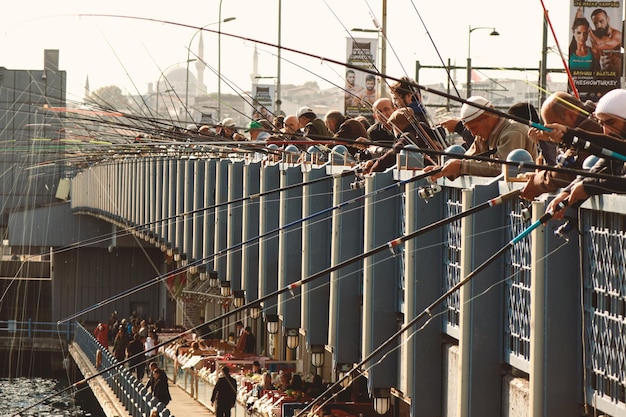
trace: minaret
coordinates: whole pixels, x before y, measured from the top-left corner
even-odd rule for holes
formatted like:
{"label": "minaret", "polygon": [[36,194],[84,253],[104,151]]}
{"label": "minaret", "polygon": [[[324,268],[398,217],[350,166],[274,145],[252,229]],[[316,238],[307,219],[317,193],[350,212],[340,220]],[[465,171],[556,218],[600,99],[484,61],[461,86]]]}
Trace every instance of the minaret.
{"label": "minaret", "polygon": [[84,90],[84,98],[85,100],[89,98],[90,94],[90,89],[88,76],[87,74]]}
{"label": "minaret", "polygon": [[197,96],[200,91],[206,94],[206,89],[203,80],[203,76],[205,68],[204,58],[203,56],[204,46],[202,32],[200,32],[198,47],[198,60],[196,61],[197,79],[196,91],[194,96]]}
{"label": "minaret", "polygon": [[251,77],[252,84],[258,84],[259,79],[258,78],[259,75],[258,70],[258,57],[257,46],[256,43],[254,47],[253,58],[253,67]]}

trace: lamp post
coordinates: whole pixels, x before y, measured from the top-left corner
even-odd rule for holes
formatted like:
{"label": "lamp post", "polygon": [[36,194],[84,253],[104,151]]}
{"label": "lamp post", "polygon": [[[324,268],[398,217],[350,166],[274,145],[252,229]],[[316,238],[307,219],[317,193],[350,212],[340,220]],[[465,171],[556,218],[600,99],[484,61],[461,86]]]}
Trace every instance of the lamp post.
{"label": "lamp post", "polygon": [[189,71],[190,53],[191,45],[194,39],[204,28],[220,23],[224,22],[225,23],[236,19],[236,17],[229,17],[217,22],[208,23],[197,30],[191,38],[188,45],[187,50],[187,54],[186,81],[185,86],[186,84],[185,97],[185,109],[188,109],[188,92],[189,88],[188,84],[189,80]]}
{"label": "lamp post", "polygon": [[466,87],[467,93],[466,98],[469,98],[471,95],[471,35],[473,31],[481,29],[492,29],[490,36],[499,36],[499,33],[492,27],[478,27],[472,28],[470,24],[468,31],[468,43],[467,66],[467,72]]}

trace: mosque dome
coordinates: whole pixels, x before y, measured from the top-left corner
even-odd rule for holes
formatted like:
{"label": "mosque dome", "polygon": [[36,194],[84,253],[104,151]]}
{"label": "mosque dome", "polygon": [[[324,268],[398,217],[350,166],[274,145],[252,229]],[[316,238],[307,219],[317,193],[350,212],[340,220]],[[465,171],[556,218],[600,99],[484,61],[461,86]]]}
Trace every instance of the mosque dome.
{"label": "mosque dome", "polygon": [[[169,90],[173,90],[181,97],[188,93],[189,97],[194,97],[198,95],[201,90],[196,77],[190,66],[189,71],[184,67],[180,66],[176,66],[166,70],[158,80],[158,91],[163,92]],[[186,89],[187,82],[189,87]]]}

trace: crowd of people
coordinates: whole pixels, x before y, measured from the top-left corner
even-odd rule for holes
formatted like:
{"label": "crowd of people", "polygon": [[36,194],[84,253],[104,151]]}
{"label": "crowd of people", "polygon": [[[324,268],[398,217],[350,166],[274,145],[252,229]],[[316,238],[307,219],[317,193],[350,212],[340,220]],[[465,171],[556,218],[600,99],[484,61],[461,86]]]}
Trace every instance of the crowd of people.
{"label": "crowd of people", "polygon": [[163,326],[162,320],[155,322],[151,319],[146,320],[138,318],[135,312],[128,318],[118,319],[117,312],[113,312],[107,323],[101,322],[95,327],[94,334],[97,341],[105,348],[111,351],[118,362],[126,361],[128,367],[136,377],[138,381],[142,381],[146,375],[148,377],[146,385],[150,388],[152,393],[158,400],[166,405],[171,399],[168,386],[167,377],[154,360],[157,354],[156,346],[159,344],[158,333]]}
{"label": "crowd of people", "polygon": [[[396,163],[396,154],[408,145],[414,145],[423,152],[424,170],[433,171],[432,180],[442,177],[453,179],[463,175],[496,176],[503,172],[500,164],[514,149],[524,149],[537,163],[546,165],[546,169],[527,174],[528,180],[521,197],[531,200],[542,194],[563,188],[570,204],[600,192],[619,192],[623,188],[621,179],[613,181],[585,179],[572,174],[554,171],[548,167],[582,169],[585,158],[595,152],[604,158],[593,170],[622,176],[621,164],[593,149],[599,147],[623,154],[620,140],[608,140],[603,138],[622,138],[625,134],[615,120],[625,120],[626,112],[616,104],[626,92],[618,89],[605,94],[598,103],[582,102],[571,94],[559,91],[549,96],[538,112],[532,104],[524,102],[513,104],[506,113],[497,110],[485,97],[474,96],[464,101],[459,116],[435,124],[423,104],[418,86],[405,77],[390,85],[391,98],[378,98],[372,105],[373,123],[364,118],[350,118],[338,110],[329,110],[322,119],[311,107],[301,106],[295,114],[251,121],[243,134],[239,132],[232,119],[226,118],[216,127],[215,134],[224,138],[239,141],[274,143],[278,152],[291,143],[305,155],[313,145],[320,151],[324,162],[330,149],[325,144],[344,144],[353,163],[359,164],[364,174],[386,170]],[[440,165],[438,155],[453,143],[460,143],[468,156],[489,156],[493,161],[449,158],[445,164]],[[604,14],[597,12],[592,17],[596,30],[589,29],[581,39],[592,37],[594,48],[600,48],[601,25],[609,25]],[[571,142],[572,130],[582,129],[587,142],[600,145],[586,149]],[[539,130],[519,122],[519,118],[550,126],[552,131]],[[280,153],[265,156],[266,160],[278,160]],[[608,37],[620,32],[607,26]],[[556,201],[566,198],[561,195]]]}

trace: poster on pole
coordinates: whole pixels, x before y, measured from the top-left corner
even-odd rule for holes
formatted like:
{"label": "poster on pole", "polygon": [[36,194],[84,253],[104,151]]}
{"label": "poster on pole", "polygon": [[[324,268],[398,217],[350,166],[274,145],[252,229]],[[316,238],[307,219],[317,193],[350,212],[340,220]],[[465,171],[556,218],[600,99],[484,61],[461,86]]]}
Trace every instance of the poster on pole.
{"label": "poster on pole", "polygon": [[[373,122],[372,104],[378,97],[378,91],[377,84],[379,81],[376,76],[356,69],[346,68],[344,96],[345,97],[344,114],[348,117],[352,118],[360,115],[364,116],[371,122]],[[376,66],[378,47],[378,40],[370,38],[349,38],[347,40],[347,56],[346,61],[353,66],[360,68],[371,70],[376,70]]]}
{"label": "poster on pole", "polygon": [[611,1],[596,1],[572,0],[570,12],[570,23],[569,68],[575,85],[582,101],[589,100],[596,102],[605,93],[616,88],[620,88],[620,81],[623,73],[622,32],[623,0]]}
{"label": "poster on pole", "polygon": [[252,88],[253,106],[253,110],[251,116],[253,120],[265,119],[273,123],[274,111],[274,102],[275,86],[272,84],[253,84]]}

